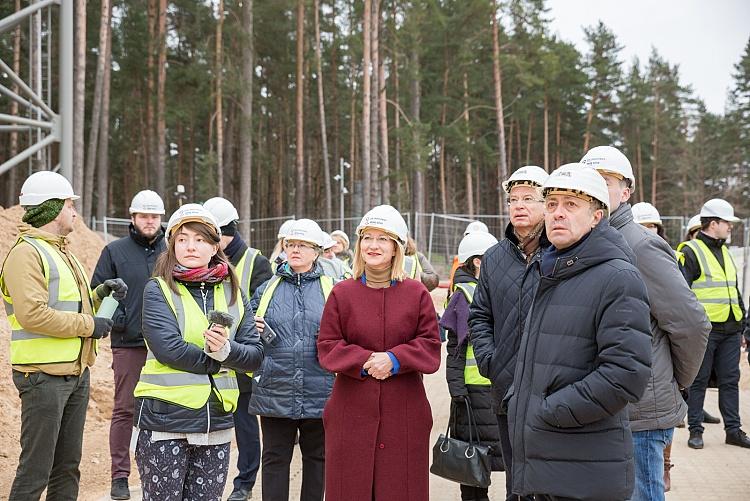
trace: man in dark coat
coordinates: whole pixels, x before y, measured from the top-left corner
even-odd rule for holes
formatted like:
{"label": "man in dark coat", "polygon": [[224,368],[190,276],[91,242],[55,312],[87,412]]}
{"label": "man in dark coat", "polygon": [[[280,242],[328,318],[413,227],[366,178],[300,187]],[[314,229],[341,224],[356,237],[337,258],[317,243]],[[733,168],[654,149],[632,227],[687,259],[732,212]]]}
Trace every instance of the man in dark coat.
{"label": "man in dark coat", "polygon": [[509,197],[510,221],[506,229],[505,239],[488,250],[484,256],[479,281],[471,308],[469,322],[472,343],[480,374],[490,379],[500,435],[500,442],[505,469],[506,500],[518,499],[512,492],[512,452],[508,428],[508,417],[500,404],[511,385],[524,322],[530,307],[533,293],[539,280],[538,264],[543,250],[549,246],[544,230],[544,216],[541,189],[548,176],[544,170],[535,166],[525,166],[516,171],[502,185]]}
{"label": "man in dark coat", "polygon": [[[259,250],[249,247],[238,231],[239,214],[233,204],[227,198],[215,197],[205,201],[204,206],[216,219],[221,228],[220,247],[234,266],[240,280],[240,287],[247,298],[251,298],[258,287],[273,276],[269,260],[261,254]],[[248,412],[249,403],[252,393],[252,382],[248,374],[236,373],[240,394],[237,410],[234,414],[235,430],[238,452],[237,465],[238,473],[233,482],[233,489],[226,501],[245,501],[250,498],[260,466],[260,447],[259,426],[257,416]]]}
{"label": "man in dark coat", "polygon": [[114,403],[110,428],[111,483],[111,498],[117,500],[130,499],[128,480],[130,472],[130,455],[129,451],[133,422],[134,403],[133,392],[146,359],[147,352],[141,330],[143,293],[145,285],[152,273],[157,259],[165,249],[164,234],[161,227],[161,218],[165,211],[160,195],[147,189],[135,194],[130,207],[131,220],[129,235],[104,246],[92,278],[92,286],[96,286],[109,279],[121,277],[130,288],[127,297],[119,306],[113,317],[114,323],[111,335],[112,357],[115,387]]}
{"label": "man in dark coat", "polygon": [[648,298],[640,274],[632,264],[633,257],[621,234],[609,226],[607,219],[609,200],[606,183],[596,171],[577,164],[567,164],[552,173],[544,186],[546,234],[552,245],[542,256],[540,281],[522,337],[513,385],[508,395],[508,414],[513,452],[513,492],[520,495],[536,495],[538,499],[569,499],[598,501],[630,499],[634,486],[633,447],[626,406],[641,397],[650,374],[651,350]]}

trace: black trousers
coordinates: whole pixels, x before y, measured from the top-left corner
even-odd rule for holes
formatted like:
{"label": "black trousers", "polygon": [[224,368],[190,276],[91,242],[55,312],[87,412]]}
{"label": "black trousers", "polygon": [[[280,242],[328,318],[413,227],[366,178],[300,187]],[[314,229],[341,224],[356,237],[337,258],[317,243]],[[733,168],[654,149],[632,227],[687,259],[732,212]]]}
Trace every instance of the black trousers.
{"label": "black trousers", "polygon": [[58,501],[75,501],[78,497],[80,474],[79,466],[81,458],[83,433],[89,396],[89,370],[85,369],[82,376],[52,376],[40,372],[32,373],[13,372],[13,380],[21,399],[21,452],[15,478],[8,499],[15,501],[31,501],[39,499],[43,491],[47,488],[46,499]]}
{"label": "black trousers", "polygon": [[704,402],[707,385],[713,368],[716,374],[719,397],[719,407],[724,423],[724,427],[727,432],[737,431],[741,425],[739,410],[739,392],[738,388],[740,376],[739,364],[740,360],[740,333],[728,334],[711,331],[700,370],[689,390],[688,401],[688,420],[689,430],[703,432],[704,428],[702,424]]}
{"label": "black trousers", "polygon": [[505,470],[506,492],[506,501],[530,501],[534,498],[516,495],[512,493],[512,447],[509,435],[509,429],[508,416],[498,414],[497,418],[500,435],[500,442]]}
{"label": "black trousers", "polygon": [[251,392],[241,392],[239,397],[237,410],[234,414],[235,434],[238,450],[238,456],[237,463],[238,473],[233,482],[233,488],[238,489],[243,488],[252,490],[256,482],[257,473],[260,466],[260,448],[259,425],[257,416],[248,413],[248,408]]}
{"label": "black trousers", "polygon": [[299,433],[299,444],[302,455],[302,481],[300,501],[323,501],[325,481],[324,457],[325,443],[323,419],[302,419],[298,420],[282,418],[260,417],[263,444],[262,451],[262,501],[287,501],[289,497],[289,481],[290,467],[297,433]]}

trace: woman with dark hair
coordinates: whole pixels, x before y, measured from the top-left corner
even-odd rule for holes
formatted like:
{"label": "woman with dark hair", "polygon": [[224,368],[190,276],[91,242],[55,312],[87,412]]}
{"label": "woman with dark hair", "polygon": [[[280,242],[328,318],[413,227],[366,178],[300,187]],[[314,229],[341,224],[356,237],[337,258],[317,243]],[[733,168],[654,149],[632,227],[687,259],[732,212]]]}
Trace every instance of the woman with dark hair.
{"label": "woman with dark hair", "polygon": [[166,233],[168,241],[167,251],[160,256],[154,271],[154,278],[145,286],[143,306],[143,335],[148,347],[147,358],[135,390],[135,424],[138,429],[136,454],[144,500],[220,500],[228,474],[230,445],[233,433],[233,413],[237,407],[239,395],[235,371],[247,372],[257,370],[263,358],[263,348],[256,330],[248,300],[239,289],[239,282],[226,257],[220,249],[220,230],[213,216],[199,204],[185,204],[169,220]]}

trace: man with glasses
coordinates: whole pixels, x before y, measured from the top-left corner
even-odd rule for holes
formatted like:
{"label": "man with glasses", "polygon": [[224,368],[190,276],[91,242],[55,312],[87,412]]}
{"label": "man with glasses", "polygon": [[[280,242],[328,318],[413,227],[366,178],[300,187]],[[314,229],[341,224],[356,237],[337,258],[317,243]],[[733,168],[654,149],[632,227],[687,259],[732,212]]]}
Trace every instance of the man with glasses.
{"label": "man with glasses", "polygon": [[738,286],[736,265],[726,245],[731,233],[733,224],[740,221],[734,214],[733,207],[724,199],[713,199],[706,202],[700,211],[701,229],[695,239],[684,243],[678,248],[684,255],[683,275],[704,308],[712,326],[702,364],[695,380],[690,387],[688,401],[688,423],[690,434],[688,446],[694,449],[702,449],[704,445],[702,420],[704,399],[709,378],[713,368],[718,379],[719,397],[719,409],[722,415],[726,435],[724,443],[750,449],[750,440],[740,426],[738,382],[740,378],[739,364],[741,336],[745,314],[745,308]]}
{"label": "man with glasses", "polygon": [[500,442],[506,474],[506,499],[519,499],[512,492],[512,451],[509,435],[508,416],[500,404],[513,381],[513,374],[524,321],[527,316],[535,289],[539,281],[538,265],[542,251],[549,246],[544,230],[544,209],[541,189],[549,174],[538,166],[525,166],[516,171],[502,185],[508,196],[510,220],[505,233],[506,238],[486,251],[483,260],[478,283],[470,310],[469,324],[471,333],[471,341],[480,374],[491,381],[493,402],[500,432]]}

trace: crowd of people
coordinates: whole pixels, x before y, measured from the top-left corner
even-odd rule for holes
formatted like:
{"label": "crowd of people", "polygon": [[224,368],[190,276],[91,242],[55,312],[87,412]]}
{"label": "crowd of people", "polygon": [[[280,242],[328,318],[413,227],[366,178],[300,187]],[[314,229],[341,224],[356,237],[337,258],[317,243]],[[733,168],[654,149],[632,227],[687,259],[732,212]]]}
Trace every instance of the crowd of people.
{"label": "crowd of people", "polygon": [[[180,206],[167,220],[161,195],[146,189],[132,197],[130,234],[105,245],[91,279],[67,245],[76,216],[74,191],[65,177],[48,171],[33,173],[23,184],[20,203],[25,210],[17,239],[0,270],[0,287],[11,327],[10,362],[21,405],[21,452],[9,500],[39,499],[74,500],[78,497],[82,441],[89,391],[89,374],[101,339],[110,337],[115,393],[109,438],[112,499],[130,499],[131,451],[137,464],[143,500],[221,500],[229,476],[230,442],[237,439],[237,472],[228,501],[250,500],[260,470],[263,501],[288,500],[292,457],[297,444],[302,456],[301,500],[429,500],[431,410],[422,376],[437,372],[441,363],[441,328],[447,335],[445,367],[452,437],[470,441],[473,430],[489,448],[491,470],[505,472],[505,500],[661,500],[670,488],[672,432],[687,419],[690,449],[703,449],[703,423],[723,421],[727,444],[750,449],[739,415],[740,344],[750,334],[734,261],[726,243],[737,221],[732,206],[722,199],[710,199],[690,222],[685,240],[671,249],[658,210],[649,203],[628,204],[636,180],[629,160],[613,146],[591,148],[579,162],[566,164],[549,173],[537,166],[522,166],[503,182],[510,220],[500,241],[479,221],[470,222],[457,250],[442,318],[437,315],[429,292],[439,285],[437,272],[417,247],[400,212],[387,204],[366,212],[352,238],[340,229],[327,233],[312,219],[285,220],[268,259],[242,237],[236,206],[222,196]],[[706,389],[712,379],[718,387],[721,421],[703,410]],[[488,501],[488,488],[460,484],[461,500]]]}

